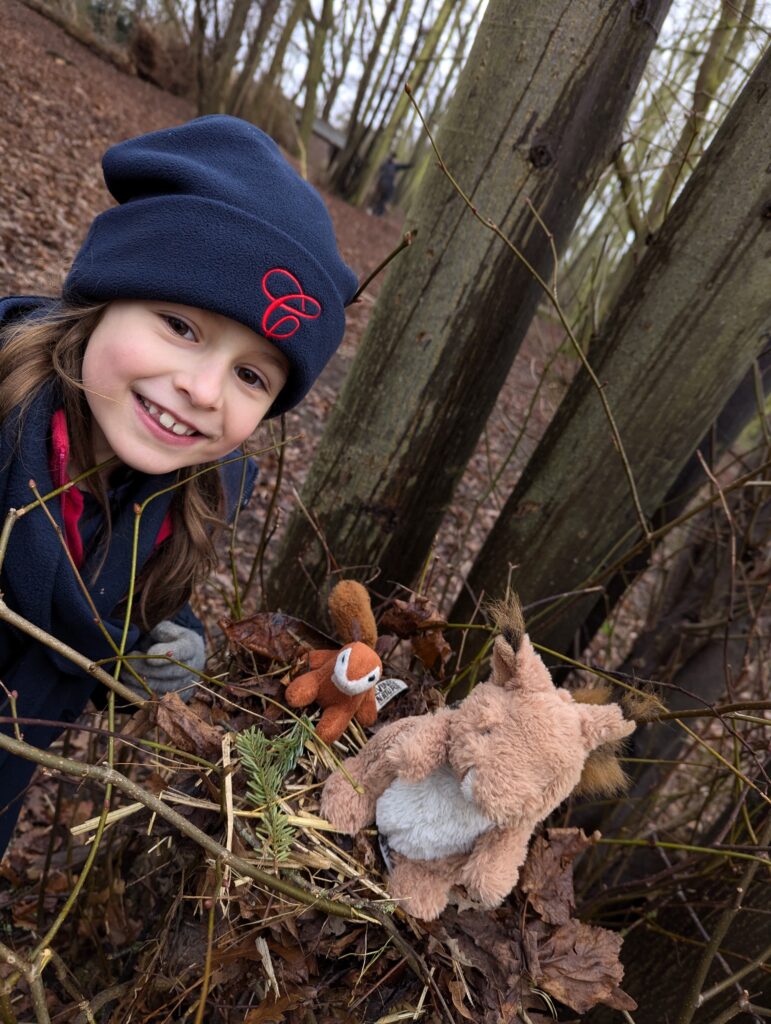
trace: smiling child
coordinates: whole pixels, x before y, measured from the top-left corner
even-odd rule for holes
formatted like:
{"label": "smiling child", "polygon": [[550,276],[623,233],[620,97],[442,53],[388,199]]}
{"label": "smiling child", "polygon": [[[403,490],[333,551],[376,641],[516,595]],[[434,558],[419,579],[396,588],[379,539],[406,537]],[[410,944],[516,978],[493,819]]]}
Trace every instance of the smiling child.
{"label": "smiling child", "polygon": [[[102,629],[120,646],[133,557],[135,508],[148,501],[140,521],[131,623],[125,650],[172,657],[186,666],[147,659],[140,672],[154,693],[189,687],[205,660],[201,626],[186,604],[193,587],[214,565],[213,531],[251,491],[257,470],[239,451],[262,419],[289,410],[303,398],[343,338],[345,306],[356,292],[356,277],[339,256],[329,215],[319,195],[292,169],[269,138],[246,121],[214,115],[120,143],[104,154],[105,182],[118,204],[95,218],[57,300],[21,296],[0,301],[0,519],[33,501],[30,479],[44,496],[96,466],[102,468],[47,502],[64,542],[39,506],[15,523],[0,571],[0,590],[13,612],[95,661],[115,657]],[[11,692],[26,741],[44,748],[81,713],[94,689],[94,679],[63,656],[3,621],[0,625],[0,732],[13,734]],[[0,857],[8,843],[34,765],[0,750]]]}

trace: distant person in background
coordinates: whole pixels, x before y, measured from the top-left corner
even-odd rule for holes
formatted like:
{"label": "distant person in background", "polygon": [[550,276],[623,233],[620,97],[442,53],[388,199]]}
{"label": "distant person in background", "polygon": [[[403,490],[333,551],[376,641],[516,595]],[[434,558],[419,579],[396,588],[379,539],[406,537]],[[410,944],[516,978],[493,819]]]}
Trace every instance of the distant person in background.
{"label": "distant person in background", "polygon": [[408,169],[413,165],[409,163],[396,163],[396,153],[391,153],[388,158],[379,168],[376,189],[371,210],[374,215],[381,216],[385,214],[387,206],[393,199],[395,193],[397,172]]}

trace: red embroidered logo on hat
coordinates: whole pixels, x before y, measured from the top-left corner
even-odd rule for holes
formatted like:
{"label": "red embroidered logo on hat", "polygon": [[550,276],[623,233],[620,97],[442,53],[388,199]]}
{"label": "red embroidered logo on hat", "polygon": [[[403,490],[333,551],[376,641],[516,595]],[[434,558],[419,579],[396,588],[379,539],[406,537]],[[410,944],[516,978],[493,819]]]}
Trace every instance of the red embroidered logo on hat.
{"label": "red embroidered logo on hat", "polygon": [[[301,319],[312,320],[318,318],[322,311],[321,302],[304,292],[301,284],[293,274],[282,268],[273,268],[265,273],[262,279],[262,288],[265,295],[270,301],[261,321],[262,334],[267,338],[277,340],[285,340],[293,336],[300,327]],[[283,294],[275,294],[276,290]]]}

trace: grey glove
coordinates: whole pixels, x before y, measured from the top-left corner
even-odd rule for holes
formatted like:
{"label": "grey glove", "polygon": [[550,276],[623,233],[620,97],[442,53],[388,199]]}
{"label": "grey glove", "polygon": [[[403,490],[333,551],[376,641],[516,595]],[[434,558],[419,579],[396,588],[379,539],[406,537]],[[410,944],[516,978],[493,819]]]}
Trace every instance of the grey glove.
{"label": "grey glove", "polygon": [[[205,661],[204,639],[196,631],[169,620],[163,620],[140,640],[140,649],[130,652],[132,668],[145,679],[151,690],[160,695],[171,692],[188,689],[180,696],[188,700],[193,691],[192,684],[196,679],[189,670],[203,671]],[[121,676],[122,681],[143,698],[149,696],[132,676],[124,670]],[[149,657],[154,656],[167,656],[184,665],[179,665],[170,661]]]}

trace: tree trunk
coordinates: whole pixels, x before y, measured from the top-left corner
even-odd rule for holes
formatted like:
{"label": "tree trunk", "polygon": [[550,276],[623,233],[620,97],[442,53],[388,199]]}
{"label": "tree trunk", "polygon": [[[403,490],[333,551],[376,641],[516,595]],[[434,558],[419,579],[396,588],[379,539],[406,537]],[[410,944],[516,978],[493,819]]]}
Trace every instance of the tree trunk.
{"label": "tree trunk", "polygon": [[316,96],[323,69],[324,49],[328,30],[332,22],[333,10],[333,0],[323,0],[323,4],[320,18],[315,27],[309,58],[309,62],[305,80],[305,99],[298,132],[303,154],[307,153],[316,113]]}
{"label": "tree trunk", "polygon": [[[400,257],[387,278],[353,367],[334,409],[303,493],[304,506],[311,509],[339,563],[380,566],[385,579],[411,583],[428,553],[437,528],[542,296],[537,284],[493,234],[472,218],[440,170],[430,167],[414,204],[418,240]],[[562,247],[585,199],[617,145],[619,129],[669,2],[648,3],[645,21],[636,19],[625,6],[594,0],[567,0],[537,8],[524,0],[494,0],[489,5],[442,126],[440,144],[451,169],[486,215],[490,215],[547,278],[551,270],[551,243],[532,216],[530,199]],[[268,586],[271,600],[299,611],[313,607],[301,563],[317,585],[325,576],[326,556],[303,515],[291,519],[279,564]]]}
{"label": "tree trunk", "polygon": [[[764,486],[729,493],[726,498],[732,516],[730,525],[722,511],[704,510],[691,523],[681,548],[660,569],[662,584],[651,594],[652,624],[643,630],[622,664],[613,672],[616,677],[642,685],[652,679],[669,712],[733,702],[736,687],[746,692],[746,666],[760,663],[767,642],[757,618],[764,592],[771,584],[771,569],[761,553],[768,550],[771,537],[771,497]],[[656,817],[652,806],[644,802],[673,770],[667,763],[679,759],[689,738],[676,722],[669,720],[641,725],[624,747],[626,756],[646,760],[626,766],[632,783],[623,800],[613,804],[591,803],[575,808],[570,824],[612,835],[641,836]],[[630,851],[622,877],[640,879],[657,871],[661,865],[655,850],[643,848]],[[762,479],[761,468],[771,455],[768,444],[761,443],[744,464]],[[747,694],[748,698],[763,699],[763,692]]]}
{"label": "tree trunk", "polygon": [[[706,480],[700,454],[709,465],[715,467],[727,451],[732,449],[742,433],[753,423],[758,424],[771,395],[771,338],[766,347],[731,397],[668,492],[661,506],[652,518],[652,525],[655,530],[661,529],[679,518]],[[648,552],[644,551],[631,559],[608,581],[601,598],[581,625],[574,648],[563,653],[574,655],[585,649],[628,588],[648,566]]]}
{"label": "tree trunk", "polygon": [[[402,91],[388,120],[377,135],[375,143],[367,157],[367,162],[351,201],[356,205],[361,205],[366,199],[381,165],[387,157],[393,146],[394,138],[410,108],[409,97]],[[435,21],[426,34],[410,75],[412,88],[416,90],[426,76],[430,64],[454,7],[461,0],[443,0],[439,13]]]}
{"label": "tree trunk", "polygon": [[[377,28],[371,49],[367,56],[358,85],[348,124],[346,145],[335,161],[330,183],[335,189],[342,190],[348,177],[350,164],[365,134],[360,126],[359,117],[363,102],[378,60],[380,56],[380,49],[386,31],[399,0],[389,0]],[[408,11],[409,5],[406,1],[403,5],[404,12]],[[382,59],[385,65],[388,55]]]}
{"label": "tree trunk", "polygon": [[345,17],[342,18],[342,27],[341,31],[342,37],[340,67],[335,70],[326,93],[321,116],[323,120],[328,121],[341,86],[349,74],[349,67],[356,35],[356,30],[364,16],[364,0],[358,0],[358,5],[349,36],[344,36],[345,26]]}
{"label": "tree trunk", "polygon": [[[308,0],[293,0],[285,24],[278,41],[268,70],[258,86],[258,97],[269,97],[274,91],[278,91],[286,53],[296,26],[307,9]],[[270,135],[273,130],[276,112],[276,103],[271,103],[268,115],[264,122],[264,130]]]}
{"label": "tree trunk", "polygon": [[199,114],[207,114],[224,113],[227,97],[230,87],[230,77],[232,73],[246,22],[253,0],[234,0],[225,34],[216,39],[208,66],[203,91],[199,96]]}
{"label": "tree trunk", "polygon": [[[609,281],[603,297],[603,310],[610,310],[635,273],[635,269],[643,255],[649,235],[660,230],[668,213],[680,180],[690,164],[695,164],[699,160],[698,141],[704,131],[711,106],[720,93],[726,81],[736,71],[730,56],[738,51],[747,32],[751,26],[747,19],[751,5],[745,0],[743,12],[733,0],[721,0],[720,13],[711,34],[695,80],[692,105],[669,159],[664,165],[649,206],[643,216],[646,232],[642,238],[637,239],[624,255]],[[671,85],[667,82],[664,87],[671,97]],[[686,60],[683,65],[688,66],[690,61]],[[651,130],[646,125],[645,134]]]}
{"label": "tree trunk", "polygon": [[280,0],[263,0],[258,23],[253,33],[248,52],[244,62],[244,66],[230,94],[228,101],[228,111],[236,116],[241,116],[247,96],[253,83],[254,77],[261,59],[266,38],[278,11]]}
{"label": "tree trunk", "polygon": [[[448,63],[447,52],[454,37],[460,35],[455,48],[456,57],[462,48],[463,38],[460,34],[461,19],[463,11],[463,0],[456,4],[452,23],[435,49],[433,55],[428,59],[418,88],[413,88],[413,103],[410,107],[407,116],[397,130],[399,140],[410,140],[416,136],[425,144],[429,144],[420,124],[418,108],[434,133],[435,130],[436,114],[443,102],[445,92],[453,78],[451,71],[446,67],[442,76],[442,64]],[[411,146],[410,160],[414,162],[415,148]],[[435,80],[439,73],[441,77],[440,85],[435,86]],[[399,147],[398,143],[390,147],[398,152]],[[403,159],[408,155],[406,149],[402,154]],[[405,181],[402,175],[400,182]],[[397,186],[396,195],[399,191]]]}
{"label": "tree trunk", "polygon": [[407,70],[412,67],[423,32],[423,25],[431,4],[431,0],[424,0],[418,27],[402,70],[396,71],[400,42],[412,10],[410,2],[406,0],[402,7],[389,50],[378,71],[377,77],[366,99],[355,141],[352,145],[350,158],[345,166],[341,165],[338,180],[342,194],[350,201],[358,189],[362,174],[366,172],[378,135],[382,130],[402,92]]}
{"label": "tree trunk", "polygon": [[[716,1024],[729,1019],[724,1013],[737,1006],[742,989],[749,991],[751,1003],[767,1009],[771,998],[771,975],[768,970],[767,952],[770,944],[771,887],[768,883],[767,871],[758,862],[735,861],[690,881],[660,907],[651,910],[639,927],[632,928],[624,940],[622,958],[625,968],[623,987],[639,1004],[633,1015],[635,1024],[678,1024],[685,1019],[695,1024]],[[690,1016],[683,1017],[685,999],[692,981],[700,967],[709,967],[699,991],[704,995],[737,972],[754,964],[754,968],[737,981],[708,999]],[[731,919],[719,948],[719,956],[705,956],[708,941],[719,926],[724,915]],[[618,1024],[618,1012],[598,1007],[584,1018],[587,1024]],[[761,1018],[737,1010],[737,1016],[730,1018],[736,1024],[749,1024]],[[747,834],[736,837],[754,848]],[[755,827],[762,834],[762,819]],[[665,861],[659,860],[659,870],[664,869]]]}
{"label": "tree trunk", "polygon": [[[768,228],[767,157],[771,132],[771,55],[769,51],[741,94],[645,256],[594,345],[596,371],[613,410],[645,514],[654,513],[680,471],[760,350],[771,309],[767,266]],[[575,379],[478,556],[468,580],[470,592],[501,595],[507,584],[510,563],[518,563],[512,582],[527,604],[596,584],[640,534],[625,473],[597,393],[585,371]],[[595,594],[561,601],[531,621],[537,640],[562,651],[597,598]],[[473,609],[468,592],[463,594],[452,613],[452,621],[467,621]]]}
{"label": "tree trunk", "polygon": [[[426,120],[433,134],[442,117],[446,106],[445,98],[448,92],[452,93],[457,83],[458,73],[456,69],[462,67],[467,53],[468,39],[472,25],[476,25],[483,0],[478,0],[470,17],[464,26],[460,25],[461,8],[456,20],[459,30],[453,58],[453,67],[447,70],[438,88],[434,92],[431,110]],[[409,158],[413,166],[402,178],[396,192],[396,203],[407,209],[417,191],[428,162],[432,159],[433,154],[426,134],[422,133],[419,141]]]}

